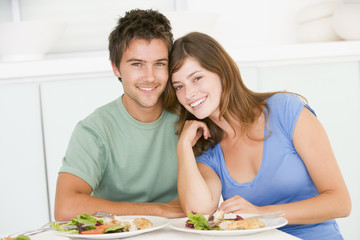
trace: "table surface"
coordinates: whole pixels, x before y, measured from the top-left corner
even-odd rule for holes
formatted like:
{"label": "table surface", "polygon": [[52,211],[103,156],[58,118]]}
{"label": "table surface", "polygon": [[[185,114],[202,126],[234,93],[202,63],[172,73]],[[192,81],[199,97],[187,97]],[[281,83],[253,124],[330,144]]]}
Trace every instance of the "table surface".
{"label": "table surface", "polygon": [[[183,232],[177,231],[173,229],[169,226],[165,226],[165,227],[156,231],[146,233],[130,237],[131,240],[151,240],[155,239],[160,240],[167,240],[169,239],[174,240],[181,239],[181,240],[185,239],[190,240],[195,239],[193,240],[206,239],[216,239],[218,240],[224,238],[223,236],[211,236],[192,233]],[[253,234],[238,236],[226,236],[227,240],[239,239],[256,240],[265,240],[269,239],[274,240],[272,239],[281,240],[299,240],[300,238],[293,236],[276,229],[271,230],[257,233]],[[57,235],[54,230],[49,231],[30,236],[31,240],[69,240],[70,238],[65,237]]]}

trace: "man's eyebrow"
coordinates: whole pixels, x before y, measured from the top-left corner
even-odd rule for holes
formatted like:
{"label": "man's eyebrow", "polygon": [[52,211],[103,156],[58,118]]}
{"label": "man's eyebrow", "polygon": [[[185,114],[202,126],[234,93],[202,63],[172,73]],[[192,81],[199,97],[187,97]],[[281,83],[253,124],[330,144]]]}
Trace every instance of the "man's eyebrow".
{"label": "man's eyebrow", "polygon": [[[129,59],[125,62],[147,62],[141,59],[131,58],[133,59]],[[168,61],[166,62],[170,61],[166,58],[164,58],[156,60],[156,62],[163,61]]]}
{"label": "man's eyebrow", "polygon": [[129,59],[125,62],[144,62],[144,60],[132,58],[133,59]]}

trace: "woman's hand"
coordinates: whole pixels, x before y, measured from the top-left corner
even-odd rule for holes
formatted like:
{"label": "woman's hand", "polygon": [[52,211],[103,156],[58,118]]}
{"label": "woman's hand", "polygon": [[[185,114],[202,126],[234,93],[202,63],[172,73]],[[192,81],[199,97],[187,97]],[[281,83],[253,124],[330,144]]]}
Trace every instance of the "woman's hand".
{"label": "woman's hand", "polygon": [[205,139],[208,139],[210,136],[211,138],[209,130],[207,126],[204,122],[193,120],[187,120],[185,123],[179,138],[179,142],[190,142],[192,147],[193,146],[194,146],[201,136],[204,136]]}
{"label": "woman's hand", "polygon": [[237,195],[233,197],[228,199],[221,203],[220,207],[218,208],[223,211],[225,212],[223,213],[261,213],[260,208],[252,204],[243,198]]}

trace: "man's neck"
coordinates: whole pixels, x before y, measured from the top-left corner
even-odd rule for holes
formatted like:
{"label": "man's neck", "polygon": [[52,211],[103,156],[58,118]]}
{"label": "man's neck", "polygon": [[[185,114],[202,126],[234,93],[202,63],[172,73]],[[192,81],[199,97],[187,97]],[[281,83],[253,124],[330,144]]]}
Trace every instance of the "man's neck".
{"label": "man's neck", "polygon": [[131,116],[135,119],[140,122],[146,123],[150,123],[156,121],[161,115],[163,111],[163,108],[162,103],[159,99],[159,102],[153,106],[151,107],[142,107],[138,105],[132,104],[127,103],[127,102],[124,97],[122,97],[122,101],[124,105],[125,108]]}

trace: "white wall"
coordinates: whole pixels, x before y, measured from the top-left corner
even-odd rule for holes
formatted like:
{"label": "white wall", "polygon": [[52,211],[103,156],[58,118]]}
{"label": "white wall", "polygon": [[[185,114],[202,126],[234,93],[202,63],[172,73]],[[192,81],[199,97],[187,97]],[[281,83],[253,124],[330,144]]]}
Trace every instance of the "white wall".
{"label": "white wall", "polygon": [[[216,12],[220,14],[219,20],[216,26],[215,36],[228,50],[234,47],[261,46],[267,46],[298,43],[296,30],[297,30],[296,14],[305,7],[320,2],[324,2],[324,0],[255,0],[250,1],[244,0],[221,0],[221,4],[216,0],[197,0],[195,1],[188,1],[188,9],[192,11],[207,11]],[[343,2],[340,0],[330,0],[336,2]]]}

